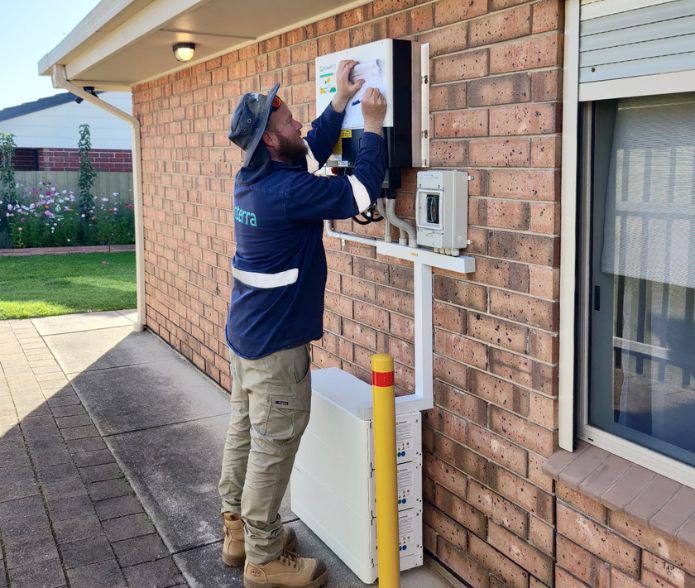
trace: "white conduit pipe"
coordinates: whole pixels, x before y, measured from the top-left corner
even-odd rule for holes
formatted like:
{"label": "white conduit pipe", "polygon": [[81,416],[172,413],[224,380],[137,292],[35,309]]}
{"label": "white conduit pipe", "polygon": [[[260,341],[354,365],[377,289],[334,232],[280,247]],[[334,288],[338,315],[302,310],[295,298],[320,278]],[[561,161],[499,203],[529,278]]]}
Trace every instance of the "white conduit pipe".
{"label": "white conduit pipe", "polygon": [[126,122],[131,126],[132,146],[132,163],[136,260],[136,281],[137,315],[134,329],[141,332],[144,328],[146,322],[145,311],[145,286],[144,253],[143,206],[141,186],[141,159],[140,126],[139,121],[133,116],[102,100],[68,80],[64,65],[53,65],[52,77],[53,87],[64,89],[99,108],[104,110]]}
{"label": "white conduit pipe", "polygon": [[415,228],[408,223],[397,216],[395,212],[395,199],[387,199],[386,206],[387,219],[395,226],[401,230],[401,236],[399,240],[399,244],[404,245],[406,244],[406,240],[403,234],[404,231],[408,236],[408,246],[414,248],[417,246],[416,239],[416,233]]}
{"label": "white conduit pipe", "polygon": [[384,201],[384,198],[378,198],[376,205],[377,210],[384,220],[384,241],[388,243],[392,242],[391,231],[391,224],[389,220],[386,216]]}

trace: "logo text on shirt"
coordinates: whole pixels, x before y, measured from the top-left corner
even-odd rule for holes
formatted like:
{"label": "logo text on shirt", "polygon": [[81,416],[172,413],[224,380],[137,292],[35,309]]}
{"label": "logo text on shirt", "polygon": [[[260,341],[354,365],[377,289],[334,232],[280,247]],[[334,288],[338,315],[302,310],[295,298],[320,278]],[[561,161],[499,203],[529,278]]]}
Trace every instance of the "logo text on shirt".
{"label": "logo text on shirt", "polygon": [[256,215],[253,213],[247,211],[236,205],[234,209],[235,214],[234,217],[237,222],[255,227],[257,226]]}

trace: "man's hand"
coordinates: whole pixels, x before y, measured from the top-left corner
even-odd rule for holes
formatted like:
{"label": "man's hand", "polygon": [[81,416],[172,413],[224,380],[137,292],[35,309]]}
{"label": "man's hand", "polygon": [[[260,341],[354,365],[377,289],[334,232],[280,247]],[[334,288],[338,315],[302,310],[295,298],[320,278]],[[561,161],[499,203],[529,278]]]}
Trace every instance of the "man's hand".
{"label": "man's hand", "polygon": [[379,90],[375,88],[367,88],[362,97],[361,101],[361,105],[364,121],[364,131],[381,134],[387,107],[386,100]]}
{"label": "man's hand", "polygon": [[364,79],[353,83],[350,79],[350,75],[353,68],[358,62],[353,60],[344,60],[339,62],[336,73],[336,92],[331,102],[333,109],[337,112],[343,112],[346,107],[349,100],[357,93],[364,83]]}

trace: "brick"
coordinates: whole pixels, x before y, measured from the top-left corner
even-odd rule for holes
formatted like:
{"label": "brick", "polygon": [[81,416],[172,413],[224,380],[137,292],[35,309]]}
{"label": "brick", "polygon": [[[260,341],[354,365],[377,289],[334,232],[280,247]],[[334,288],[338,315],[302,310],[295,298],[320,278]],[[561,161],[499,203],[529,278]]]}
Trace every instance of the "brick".
{"label": "brick", "polygon": [[487,291],[485,287],[465,281],[461,281],[439,275],[434,275],[434,297],[439,300],[473,309],[485,311],[487,308]]}
{"label": "brick", "polygon": [[500,73],[533,69],[538,68],[556,66],[561,64],[562,46],[561,40],[562,36],[558,33],[553,33],[530,37],[500,45],[490,47],[490,73]]}
{"label": "brick", "polygon": [[466,582],[477,588],[489,588],[489,575],[487,569],[475,559],[463,551],[454,546],[445,540],[441,535],[438,539],[437,550],[437,554],[441,562],[452,570],[461,578]]}
{"label": "brick", "polygon": [[555,303],[501,290],[490,289],[490,311],[495,314],[515,321],[549,330],[557,330],[559,323],[559,306]]}
{"label": "brick", "polygon": [[555,104],[523,104],[525,105],[505,106],[490,108],[490,117],[489,128],[490,136],[501,135],[520,135],[553,133],[559,131],[561,120],[558,108]]}
{"label": "brick", "polygon": [[538,266],[529,266],[529,294],[543,298],[557,300],[559,297],[559,269],[550,267]]}
{"label": "brick", "polygon": [[107,499],[100,501],[95,504],[96,511],[101,521],[103,521],[127,515],[140,513],[143,509],[138,499],[133,495],[126,495]]}
{"label": "brick", "polygon": [[580,581],[560,567],[555,567],[555,574],[556,586],[566,588],[587,588],[587,585]]}
{"label": "brick", "polygon": [[531,574],[540,579],[547,584],[552,584],[553,568],[553,562],[551,558],[530,545],[524,540],[518,537],[504,528],[494,523],[489,524],[488,542],[494,547],[521,566]]}
{"label": "brick", "polygon": [[466,100],[467,94],[467,88],[466,83],[449,83],[444,85],[430,86],[430,110],[433,112],[445,110],[466,108],[467,104]]}
{"label": "brick", "polygon": [[466,429],[466,443],[473,449],[493,461],[523,476],[527,474],[527,453],[524,449],[513,444],[491,431],[473,424],[469,423]]}
{"label": "brick", "polygon": [[469,105],[474,107],[503,104],[525,102],[529,101],[531,94],[531,78],[526,73],[521,73],[474,80],[468,83],[467,93]]}
{"label": "brick", "polygon": [[436,379],[461,389],[467,388],[467,370],[466,366],[453,360],[443,357],[435,355],[434,359],[433,374]]}
{"label": "brick", "polygon": [[468,475],[479,480],[485,480],[487,475],[487,461],[481,456],[473,452],[464,445],[446,437],[440,434],[430,427],[426,427],[422,430],[428,434],[430,439],[427,443],[423,442],[426,448],[437,455],[438,458],[451,464]]}
{"label": "brick", "polygon": [[[450,27],[436,29],[433,31],[420,35],[420,42],[426,43],[430,43],[430,56],[434,57],[463,50],[468,48],[468,30],[469,24],[465,21],[454,23]],[[413,28],[409,25],[408,29]]]}
{"label": "brick", "polygon": [[465,434],[467,422],[461,418],[436,406],[423,415],[423,420],[430,426],[449,437],[461,443],[465,442]]}
{"label": "brick", "polygon": [[105,521],[103,522],[104,531],[110,542],[113,542],[149,534],[154,533],[155,529],[147,515],[143,513],[139,513]]}
{"label": "brick", "polygon": [[[556,267],[559,263],[559,241],[556,237],[522,234],[506,231],[496,230],[491,231],[488,242],[488,254],[492,256],[515,261]],[[552,324],[552,320],[548,321],[546,317],[544,324]]]}
{"label": "brick", "polygon": [[444,539],[457,548],[465,550],[467,545],[467,531],[455,521],[447,516],[435,507],[427,505],[424,510],[423,519],[425,529],[429,528],[433,530],[436,529],[437,534],[442,536]]}
{"label": "brick", "polygon": [[486,136],[488,133],[488,114],[487,110],[467,110],[461,111],[435,113],[433,117],[433,125],[434,137],[439,138],[454,138]]}
{"label": "brick", "polygon": [[450,492],[441,486],[435,485],[435,506],[473,533],[480,536],[485,536],[486,524],[486,518],[482,513],[454,494]]}
{"label": "brick", "polygon": [[472,281],[522,292],[528,292],[529,288],[529,273],[530,269],[528,265],[509,262],[497,259],[478,257],[476,260],[476,271],[472,274],[468,274],[468,278]]}
{"label": "brick", "polygon": [[619,569],[611,568],[611,586],[621,588],[642,588],[643,584],[637,580],[623,573]]}
{"label": "brick", "polygon": [[489,414],[490,428],[496,432],[529,449],[548,458],[554,452],[556,443],[556,437],[553,431],[551,431],[532,423],[528,420],[496,407],[492,406]]}
{"label": "brick", "polygon": [[553,526],[533,516],[529,516],[528,531],[528,540],[533,545],[549,556],[553,557],[555,552],[555,530]]}
{"label": "brick", "polygon": [[471,46],[479,46],[494,43],[524,36],[529,34],[531,29],[531,10],[530,6],[523,6],[518,8],[498,13],[493,14],[487,17],[476,19],[470,23],[469,42]]}
{"label": "brick", "polygon": [[681,569],[671,564],[667,561],[652,554],[647,551],[642,551],[642,578],[644,581],[646,572],[651,572],[651,582],[647,585],[654,586],[675,586],[679,588],[692,588],[695,584],[695,577],[685,572]]}
{"label": "brick", "polygon": [[469,541],[469,551],[471,555],[482,563],[484,567],[504,581],[504,585],[519,588],[525,588],[528,584],[528,573],[519,566],[482,540],[477,537],[471,535]]}
{"label": "brick", "polygon": [[611,528],[643,548],[673,564],[690,574],[695,574],[695,557],[693,557],[693,549],[672,536],[653,529],[623,512],[609,511],[609,524]]}
{"label": "brick", "polygon": [[543,233],[551,235],[559,235],[560,231],[560,206],[552,203],[530,203],[530,231],[537,233]]}
{"label": "brick", "polygon": [[463,80],[483,77],[488,75],[489,71],[489,67],[488,63],[489,59],[487,50],[475,50],[437,58],[434,59],[432,74],[433,82],[437,83]]}
{"label": "brick", "polygon": [[558,69],[535,72],[531,73],[531,97],[534,102],[559,101],[562,99],[562,72]]}
{"label": "brick", "polygon": [[552,495],[530,482],[502,468],[494,467],[489,470],[489,485],[497,492],[536,516],[549,523],[553,522],[554,518],[553,507],[554,503]]}
{"label": "brick", "polygon": [[447,304],[435,300],[433,304],[433,324],[438,327],[446,329],[451,331],[460,333],[464,332],[466,321],[466,313],[463,309]]}
{"label": "brick", "polygon": [[484,425],[487,419],[487,404],[478,398],[467,393],[458,391],[436,379],[434,386],[435,404],[466,419],[479,424]]}
{"label": "brick", "polygon": [[[434,140],[431,143],[430,160],[431,166],[454,167],[458,167],[466,164],[466,144],[462,141],[450,141]],[[470,237],[470,228],[469,230],[469,239]]]}
{"label": "brick", "polygon": [[467,480],[465,474],[443,461],[433,454],[427,452],[424,454],[423,471],[426,476],[460,498],[465,498],[466,494]]}
{"label": "brick", "polygon": [[435,329],[434,342],[434,349],[435,353],[444,355],[457,361],[483,369],[487,368],[487,350],[486,346],[474,340],[455,334]]}
{"label": "brick", "polygon": [[469,372],[469,388],[471,392],[487,401],[508,409],[525,416],[529,410],[529,396],[528,392],[509,382],[504,381],[487,373],[472,369]]}
{"label": "brick", "polygon": [[534,34],[554,30],[563,30],[564,26],[564,4],[558,0],[543,0],[533,5],[533,24],[532,31]]}
{"label": "brick", "polygon": [[570,539],[619,569],[634,577],[639,577],[639,548],[601,525],[568,508],[562,503],[557,504],[557,514],[558,518],[557,525],[558,532]]}
{"label": "brick", "polygon": [[529,143],[527,139],[494,139],[477,139],[470,141],[468,158],[470,164],[474,166],[495,167],[505,167],[524,166],[529,164]]}
{"label": "brick", "polygon": [[562,567],[591,586],[599,588],[608,588],[610,585],[610,565],[571,541],[561,535],[557,535],[557,565]]}
{"label": "brick", "polygon": [[436,26],[440,26],[461,21],[485,14],[487,11],[487,0],[472,0],[465,2],[458,0],[442,0],[434,6],[434,21]]}
{"label": "brick", "polygon": [[493,317],[479,313],[473,312],[469,312],[467,322],[467,334],[472,337],[510,350],[522,352],[526,351],[526,342],[528,329],[508,322],[499,320]]}
{"label": "brick", "polygon": [[509,529],[519,536],[525,536],[527,532],[528,528],[527,514],[520,508],[483,485],[474,480],[470,480],[468,486],[466,497],[467,501],[495,522]]}
{"label": "brick", "polygon": [[[513,202],[491,199],[478,199],[477,204],[478,218],[476,223],[484,226],[515,230],[528,230],[530,227],[531,216],[530,215],[530,207],[528,203]],[[471,199],[470,206],[475,207],[476,200]]]}

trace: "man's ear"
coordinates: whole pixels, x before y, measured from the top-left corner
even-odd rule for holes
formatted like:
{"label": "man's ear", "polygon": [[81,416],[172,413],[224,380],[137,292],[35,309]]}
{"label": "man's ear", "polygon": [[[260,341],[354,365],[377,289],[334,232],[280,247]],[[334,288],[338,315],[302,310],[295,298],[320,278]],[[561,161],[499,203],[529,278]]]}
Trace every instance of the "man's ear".
{"label": "man's ear", "polygon": [[265,131],[262,136],[262,140],[268,148],[273,148],[277,147],[277,137],[273,134],[272,134],[267,131]]}

